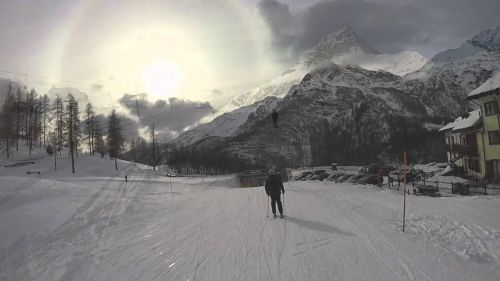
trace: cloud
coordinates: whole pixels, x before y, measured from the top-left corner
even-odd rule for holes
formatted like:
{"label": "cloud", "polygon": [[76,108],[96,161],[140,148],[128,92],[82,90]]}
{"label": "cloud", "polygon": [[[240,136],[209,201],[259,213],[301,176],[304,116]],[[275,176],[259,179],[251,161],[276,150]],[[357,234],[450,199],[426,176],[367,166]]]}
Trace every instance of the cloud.
{"label": "cloud", "polygon": [[171,98],[168,100],[158,100],[154,103],[147,100],[142,96],[136,97],[136,95],[125,94],[119,101],[121,105],[128,109],[129,113],[138,118],[140,127],[144,128],[150,132],[154,121],[155,127],[155,132],[161,140],[165,141],[170,140],[185,129],[198,123],[201,118],[213,113],[214,109],[208,102],[196,102],[183,100],[175,98]]}
{"label": "cloud", "polygon": [[92,86],[92,90],[95,91],[100,91],[103,87],[103,85],[101,84],[93,84]]}
{"label": "cloud", "polygon": [[290,9],[288,5],[274,0],[265,0],[259,2],[257,6],[259,12],[269,25],[274,36],[274,43],[281,47],[286,46],[292,43],[293,39],[294,30],[294,19],[291,13]]}
{"label": "cloud", "polygon": [[419,51],[425,55],[430,56],[445,49],[457,47],[480,31],[500,24],[498,13],[500,9],[500,1],[496,0],[421,0],[417,1],[403,0],[367,1],[363,0],[347,1],[321,1],[292,14],[288,5],[274,0],[261,0],[257,6],[259,13],[267,23],[273,35],[273,41],[277,47],[282,47],[292,48],[295,55],[313,46],[323,37],[347,26],[351,26],[358,34],[377,49],[383,52],[393,53],[408,49]]}

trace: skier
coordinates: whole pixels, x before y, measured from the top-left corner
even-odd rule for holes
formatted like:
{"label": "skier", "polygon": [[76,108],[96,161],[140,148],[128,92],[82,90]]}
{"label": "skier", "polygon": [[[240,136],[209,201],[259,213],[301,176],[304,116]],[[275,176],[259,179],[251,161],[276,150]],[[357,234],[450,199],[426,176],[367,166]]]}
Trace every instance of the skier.
{"label": "skier", "polygon": [[278,126],[277,121],[278,123],[278,114],[275,109],[273,109],[272,116],[274,127],[275,128],[279,127]]}
{"label": "skier", "polygon": [[267,195],[271,197],[271,208],[275,219],[277,217],[276,212],[276,204],[278,205],[278,209],[280,213],[280,217],[284,219],[283,209],[281,199],[281,193],[285,193],[284,187],[280,175],[276,173],[275,169],[270,169],[270,175],[266,181],[265,188]]}

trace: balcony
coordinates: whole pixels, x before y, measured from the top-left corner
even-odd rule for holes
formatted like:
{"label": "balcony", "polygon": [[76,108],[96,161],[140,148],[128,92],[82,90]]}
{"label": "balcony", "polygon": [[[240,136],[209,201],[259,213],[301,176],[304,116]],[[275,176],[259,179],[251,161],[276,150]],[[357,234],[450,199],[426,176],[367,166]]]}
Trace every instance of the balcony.
{"label": "balcony", "polygon": [[450,145],[452,146],[448,145],[448,151],[453,152],[465,157],[477,157],[479,154],[477,147],[478,146],[472,146],[461,144],[454,144]]}

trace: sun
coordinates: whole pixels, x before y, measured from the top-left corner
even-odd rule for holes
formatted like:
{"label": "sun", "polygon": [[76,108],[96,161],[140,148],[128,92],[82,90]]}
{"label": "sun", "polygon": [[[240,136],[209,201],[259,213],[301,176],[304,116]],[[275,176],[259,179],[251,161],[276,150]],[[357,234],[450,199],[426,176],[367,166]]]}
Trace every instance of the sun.
{"label": "sun", "polygon": [[171,97],[174,97],[179,94],[179,90],[181,85],[181,80],[182,76],[179,67],[176,63],[165,61],[158,61],[148,65],[143,71],[143,81],[148,92],[148,94],[155,98],[160,99],[167,99]]}

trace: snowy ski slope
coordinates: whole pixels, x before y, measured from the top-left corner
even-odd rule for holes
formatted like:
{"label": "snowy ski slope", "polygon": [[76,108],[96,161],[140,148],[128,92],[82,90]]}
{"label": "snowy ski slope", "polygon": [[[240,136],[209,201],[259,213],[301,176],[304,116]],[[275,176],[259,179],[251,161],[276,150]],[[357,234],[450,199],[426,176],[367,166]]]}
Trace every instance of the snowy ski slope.
{"label": "snowy ski slope", "polygon": [[[53,172],[51,158],[36,159],[35,164],[14,168],[0,167],[0,280],[283,280],[500,280],[500,197],[456,197],[448,198],[408,197],[407,232],[401,233],[402,196],[392,191],[382,190],[377,187],[325,182],[286,182],[285,206],[286,220],[266,218],[267,199],[263,188],[237,188],[234,177],[181,177],[170,179],[156,175],[146,166],[120,161],[120,171],[114,171],[113,160],[81,155],[77,161],[77,174],[71,176],[67,159],[60,161],[61,171]],[[26,175],[26,170],[42,170],[42,175]],[[124,174],[129,176],[130,182],[124,183]]]}

